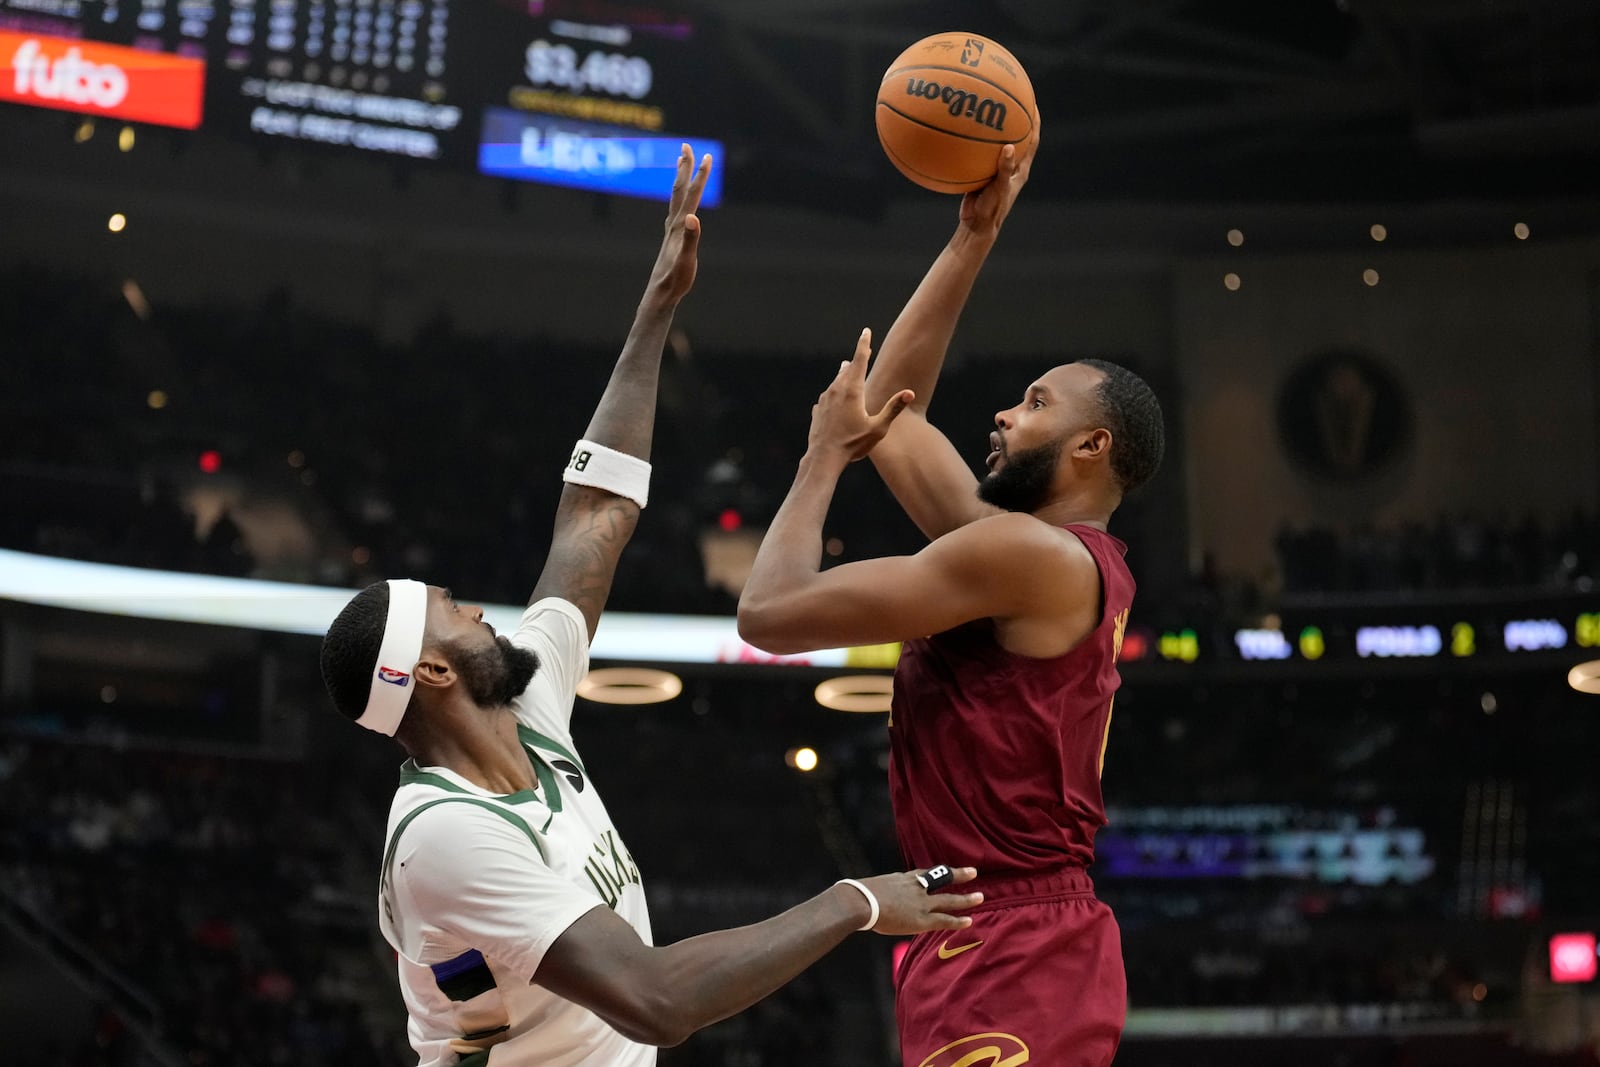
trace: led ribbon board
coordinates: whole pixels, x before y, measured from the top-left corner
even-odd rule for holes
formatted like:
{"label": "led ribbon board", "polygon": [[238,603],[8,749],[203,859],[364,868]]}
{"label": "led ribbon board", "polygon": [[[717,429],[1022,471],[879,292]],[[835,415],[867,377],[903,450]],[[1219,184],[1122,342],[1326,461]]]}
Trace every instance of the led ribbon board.
{"label": "led ribbon board", "polygon": [[[320,636],[357,590],[160,571],[75,561],[0,550],[0,598],[24,603],[121,616]],[[853,665],[862,657],[856,650],[834,649],[798,655],[773,656],[756,649],[738,637],[736,621],[730,617],[629,613],[603,614],[591,651],[595,660],[721,664],[734,663],[832,667]],[[513,605],[484,605],[485,615],[498,632],[514,633],[524,609]]]}

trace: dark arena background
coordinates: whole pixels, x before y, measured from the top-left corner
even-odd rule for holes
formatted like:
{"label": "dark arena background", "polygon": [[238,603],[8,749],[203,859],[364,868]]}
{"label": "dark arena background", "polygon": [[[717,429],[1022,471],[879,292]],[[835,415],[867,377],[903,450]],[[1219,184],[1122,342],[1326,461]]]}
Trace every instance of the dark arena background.
{"label": "dark arena background", "polygon": [[[1034,172],[959,328],[932,416],[978,468],[995,413],[1052,363],[1101,356],[1138,368],[1166,405],[1165,468],[1113,520],[1139,584],[1102,780],[1111,815],[1092,874],[1122,925],[1131,992],[1119,1063],[1132,1067],[1594,1065],[1600,1050],[1595,941],[1600,915],[1600,7],[1591,0],[974,0],[0,0],[0,837],[0,1028],[9,1061],[99,1067],[407,1064],[404,1010],[375,917],[376,873],[399,750],[333,714],[317,674],[318,636],[351,588],[405,573],[513,619],[543,561],[563,464],[608,376],[660,235],[662,162],[686,139],[718,159],[695,288],[679,312],[663,367],[652,493],[593,650],[598,675],[575,711],[575,734],[643,873],[658,941],[755,920],[848,876],[900,868],[887,802],[884,702],[893,646],[775,660],[738,641],[731,617],[742,580],[804,445],[809,407],[865,324],[881,335],[955,225],[957,200],[916,189],[890,167],[873,133],[872,100],[884,64],[920,36],[959,28],[1004,42],[1031,73],[1045,121]],[[774,997],[660,1055],[665,1067],[894,1064],[891,938],[859,935]],[[827,564],[917,548],[917,535],[865,464],[849,472],[828,524]]]}

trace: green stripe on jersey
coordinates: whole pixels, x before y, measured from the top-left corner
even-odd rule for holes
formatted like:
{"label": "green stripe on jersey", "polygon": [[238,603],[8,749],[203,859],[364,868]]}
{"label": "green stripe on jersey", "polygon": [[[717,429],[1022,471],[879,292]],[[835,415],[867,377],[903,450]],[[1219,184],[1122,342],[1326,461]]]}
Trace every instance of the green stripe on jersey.
{"label": "green stripe on jersey", "polygon": [[[409,759],[400,767],[400,786],[415,784],[429,785],[449,792],[466,796],[475,795],[455,782],[441,775],[422,770],[413,759]],[[540,799],[539,794],[536,790],[522,790],[508,795],[498,795],[494,798],[506,803],[516,804],[525,803]],[[545,780],[540,776],[541,783]]]}
{"label": "green stripe on jersey", "polygon": [[391,869],[401,836],[415,818],[425,811],[442,803],[455,802],[475,804],[498,815],[526,835],[544,860],[548,863],[548,857],[534,830],[521,817],[489,800],[468,795],[456,795],[434,799],[420,805],[411,811],[400,821],[390,839],[382,862],[380,882],[380,893],[386,893]]}
{"label": "green stripe on jersey", "polygon": [[575,753],[558,742],[523,724],[519,723],[517,728],[519,737],[525,745],[530,745],[560,755],[573,763],[588,777],[588,773],[583,763]]}

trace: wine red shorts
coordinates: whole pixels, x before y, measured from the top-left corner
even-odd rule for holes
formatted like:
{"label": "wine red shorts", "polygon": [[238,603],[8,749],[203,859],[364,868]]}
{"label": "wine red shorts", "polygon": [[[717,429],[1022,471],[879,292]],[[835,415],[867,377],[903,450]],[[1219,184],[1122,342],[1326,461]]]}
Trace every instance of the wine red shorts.
{"label": "wine red shorts", "polygon": [[1096,899],[1086,870],[1067,868],[1052,874],[976,881],[948,891],[983,891],[986,901],[970,912],[974,923],[964,931],[923,933],[913,940],[897,974],[896,1012],[904,1067],[1022,1067],[1103,1067],[1113,1061],[1126,1016],[1126,981],[1119,930],[1109,907]]}

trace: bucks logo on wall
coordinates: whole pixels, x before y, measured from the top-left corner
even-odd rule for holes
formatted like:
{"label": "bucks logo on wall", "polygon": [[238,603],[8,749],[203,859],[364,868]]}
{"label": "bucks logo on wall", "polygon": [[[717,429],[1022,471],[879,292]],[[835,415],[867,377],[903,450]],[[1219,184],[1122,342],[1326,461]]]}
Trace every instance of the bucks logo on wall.
{"label": "bucks logo on wall", "polygon": [[1373,356],[1358,350],[1333,350],[1312,356],[1291,373],[1280,389],[1277,407],[1279,434],[1289,455],[1302,469],[1325,480],[1356,481],[1382,472],[1402,455],[1412,436],[1412,413],[1407,395],[1395,376]]}

